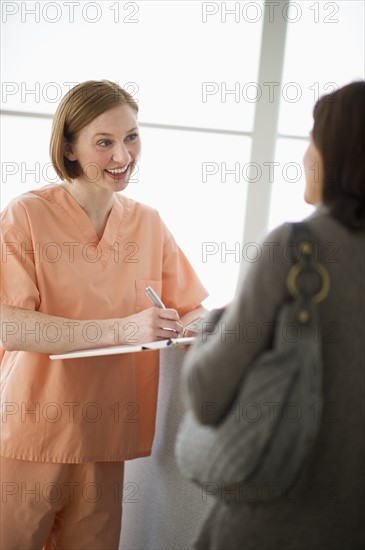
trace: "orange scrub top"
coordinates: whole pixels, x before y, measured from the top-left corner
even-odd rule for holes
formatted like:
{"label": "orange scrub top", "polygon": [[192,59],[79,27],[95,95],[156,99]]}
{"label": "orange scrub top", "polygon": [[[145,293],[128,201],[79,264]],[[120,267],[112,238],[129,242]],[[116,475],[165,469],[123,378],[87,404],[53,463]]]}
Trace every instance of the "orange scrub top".
{"label": "orange scrub top", "polygon": [[[152,285],[168,308],[174,308],[182,315],[198,306],[207,294],[186,258],[154,209],[117,194],[100,243],[88,216],[63,186],[56,184],[26,193],[11,202],[3,212],[1,220],[2,242],[1,299],[5,304],[76,320],[122,318],[150,307],[151,303],[145,292],[146,285]],[[69,463],[124,460],[149,455],[154,435],[159,371],[159,352],[51,361],[48,354],[22,351],[5,352],[1,365],[2,435],[1,454],[6,457],[26,460]],[[91,342],[98,342],[100,327],[91,322],[83,336]],[[37,335],[38,326],[9,326],[5,330],[20,330],[26,339],[28,330]],[[42,336],[57,339],[52,325],[48,336],[46,326]],[[136,325],[131,325],[129,339],[132,344]],[[111,322],[110,331],[118,331],[117,323]],[[72,324],[67,328],[72,339]]]}

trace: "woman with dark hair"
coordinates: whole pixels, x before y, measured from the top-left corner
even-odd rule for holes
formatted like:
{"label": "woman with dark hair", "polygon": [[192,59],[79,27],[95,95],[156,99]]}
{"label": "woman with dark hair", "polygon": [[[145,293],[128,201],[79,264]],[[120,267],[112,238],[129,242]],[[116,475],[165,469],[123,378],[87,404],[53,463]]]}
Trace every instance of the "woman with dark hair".
{"label": "woman with dark hair", "polygon": [[[356,82],[343,87],[327,96],[323,96],[316,104],[314,108],[314,123],[311,138],[315,147],[319,153],[323,163],[322,170],[322,203],[328,206],[333,216],[352,230],[364,229],[365,219],[365,132],[364,123],[365,117],[364,82]],[[306,168],[306,176],[308,181],[309,174]],[[308,199],[306,190],[305,200],[310,203]]]}
{"label": "woman with dark hair", "polygon": [[[313,337],[321,337],[323,366],[323,408],[318,437],[297,483],[280,488],[279,498],[263,502],[257,492],[264,489],[258,486],[254,492],[240,492],[235,502],[227,498],[223,489],[217,492],[217,500],[203,527],[194,548],[201,550],[298,550],[361,549],[365,546],[364,523],[364,445],[365,423],[364,397],[365,271],[365,82],[359,81],[348,85],[320,99],[314,108],[314,124],[309,145],[303,159],[306,179],[305,200],[317,206],[315,213],[305,220],[318,242],[319,259],[330,275],[330,290],[325,300],[319,304],[320,327],[313,327]],[[273,231],[264,242],[269,246],[262,246],[262,257],[252,266],[231,305],[224,309],[211,312],[206,321],[227,330],[223,339],[221,329],[197,341],[188,352],[183,367],[183,384],[186,401],[201,422],[214,425],[224,418],[253,360],[262,352],[272,347],[272,326],[283,303],[290,298],[285,284],[291,264],[285,253],[290,239],[290,224],[284,224]],[[237,327],[242,328],[253,322],[260,330],[260,338],[246,339],[242,330],[237,340]],[[201,416],[206,403],[211,404],[209,415]],[[235,334],[230,336],[229,329],[235,329]]]}

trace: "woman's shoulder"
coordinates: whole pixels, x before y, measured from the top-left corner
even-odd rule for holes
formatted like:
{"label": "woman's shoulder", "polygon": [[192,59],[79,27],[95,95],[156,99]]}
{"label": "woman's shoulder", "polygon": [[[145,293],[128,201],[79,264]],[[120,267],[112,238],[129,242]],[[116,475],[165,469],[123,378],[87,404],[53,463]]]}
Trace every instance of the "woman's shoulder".
{"label": "woman's shoulder", "polygon": [[301,235],[306,241],[307,237],[313,242],[316,258],[323,263],[337,265],[346,266],[358,264],[359,270],[363,261],[363,255],[365,235],[363,231],[353,231],[333,216],[327,207],[321,205],[309,216],[297,223],[304,223],[309,230],[309,234],[300,232],[293,234],[293,223],[287,222],[277,227],[269,233],[262,243],[259,250],[263,270],[271,271],[269,267],[285,264],[288,269],[297,253],[298,239]]}
{"label": "woman's shoulder", "polygon": [[338,248],[349,249],[355,249],[359,246],[364,246],[365,233],[363,230],[355,231],[334,217],[326,206],[322,205],[317,207],[313,214],[304,220],[308,225],[319,242],[323,245],[326,243],[329,247],[331,243]]}
{"label": "woman's shoulder", "polygon": [[49,200],[58,186],[55,184],[50,184],[40,188],[27,191],[13,198],[4,208],[1,212],[1,223],[2,227],[13,228],[28,234],[30,220],[40,218],[40,211],[39,209],[42,203],[49,202]]}
{"label": "woman's shoulder", "polygon": [[[302,220],[292,222],[288,221],[276,227],[263,237],[258,239],[258,242],[253,242],[245,243],[243,251],[244,259],[250,264],[257,264],[254,272],[260,269],[269,275],[275,268],[282,269],[281,264],[285,264],[286,268],[289,268],[292,262],[293,247],[297,241],[298,235],[293,232],[293,225],[304,223],[307,227],[313,241],[316,245],[321,247],[331,239],[344,240],[344,237],[338,236],[342,229],[338,227],[339,223],[332,217],[326,208],[322,207],[316,209],[314,213]],[[243,271],[246,272],[249,266],[247,265]]]}
{"label": "woman's shoulder", "polygon": [[4,209],[3,212],[10,211],[8,210],[18,211],[16,210],[31,208],[35,204],[39,204],[40,201],[46,200],[52,196],[56,191],[60,185],[54,184],[48,184],[44,186],[36,189],[29,190],[19,195],[12,199]]}
{"label": "woman's shoulder", "polygon": [[[318,240],[329,239],[339,239],[341,240],[352,239],[356,234],[342,223],[333,217],[329,209],[323,205],[319,205],[312,214],[298,222],[286,222],[276,227],[269,233],[265,239],[265,241],[277,241],[286,242],[290,241],[293,223],[303,223],[307,225],[309,229]],[[358,237],[363,238],[364,236],[364,232],[358,232]]]}

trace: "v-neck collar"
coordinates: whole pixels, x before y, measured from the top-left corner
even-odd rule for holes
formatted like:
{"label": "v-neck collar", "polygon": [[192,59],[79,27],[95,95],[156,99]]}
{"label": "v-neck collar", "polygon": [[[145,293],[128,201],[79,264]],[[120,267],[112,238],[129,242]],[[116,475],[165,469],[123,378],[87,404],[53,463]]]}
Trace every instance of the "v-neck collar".
{"label": "v-neck collar", "polygon": [[78,227],[80,240],[82,239],[83,243],[93,245],[100,249],[101,258],[102,263],[106,263],[109,257],[111,250],[117,239],[117,235],[121,236],[120,226],[124,223],[128,212],[127,199],[116,195],[114,203],[110,211],[102,237],[99,239],[93,224],[91,220],[87,214],[72,195],[60,184],[55,184],[54,189],[44,189],[48,199],[59,207],[64,211],[66,219],[69,218]]}

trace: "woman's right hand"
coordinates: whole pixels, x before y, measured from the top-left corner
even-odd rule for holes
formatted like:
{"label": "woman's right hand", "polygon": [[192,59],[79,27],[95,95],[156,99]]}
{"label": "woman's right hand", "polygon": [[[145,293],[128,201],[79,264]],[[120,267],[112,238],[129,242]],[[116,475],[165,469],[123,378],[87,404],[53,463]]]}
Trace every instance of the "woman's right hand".
{"label": "woman's right hand", "polygon": [[122,326],[122,330],[121,334],[122,338],[121,345],[133,345],[171,338],[176,338],[182,336],[183,330],[183,326],[176,310],[174,309],[152,307],[120,320]]}

